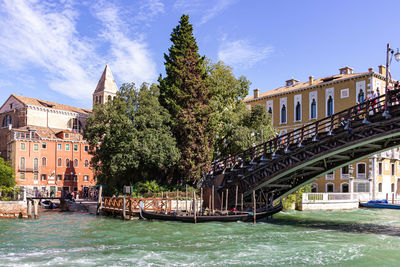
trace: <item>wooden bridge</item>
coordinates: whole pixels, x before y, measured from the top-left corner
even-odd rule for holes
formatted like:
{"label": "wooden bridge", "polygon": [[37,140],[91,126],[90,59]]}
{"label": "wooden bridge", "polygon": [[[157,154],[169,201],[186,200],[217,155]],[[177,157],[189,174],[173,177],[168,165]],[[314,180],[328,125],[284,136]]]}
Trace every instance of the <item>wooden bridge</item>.
{"label": "wooden bridge", "polygon": [[245,196],[251,194],[253,190],[259,190],[272,194],[274,199],[282,198],[314,180],[328,173],[362,159],[400,145],[400,90],[390,90],[387,95],[387,100],[385,95],[369,100],[328,117],[317,121],[239,153],[233,156],[213,162],[210,172],[206,175],[202,182],[202,187],[209,187],[214,186],[220,195],[226,190],[234,191],[236,186]]}

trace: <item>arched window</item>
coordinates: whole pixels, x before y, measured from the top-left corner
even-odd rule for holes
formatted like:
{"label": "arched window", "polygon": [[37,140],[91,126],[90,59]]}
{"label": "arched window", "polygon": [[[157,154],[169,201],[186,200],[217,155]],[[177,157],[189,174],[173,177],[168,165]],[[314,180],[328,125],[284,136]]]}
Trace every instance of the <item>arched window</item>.
{"label": "arched window", "polygon": [[368,178],[366,176],[366,163],[358,163],[357,166],[357,174],[356,178],[359,179],[364,179]]}
{"label": "arched window", "polygon": [[25,159],[26,158],[22,157],[20,159],[20,168],[21,170],[25,170]]}
{"label": "arched window", "polygon": [[57,161],[57,165],[58,167],[62,167],[62,158],[58,158]]}
{"label": "arched window", "polygon": [[281,123],[286,123],[286,106],[284,105],[282,105],[281,112]]}
{"label": "arched window", "polygon": [[395,192],[395,185],[393,182],[391,185],[391,191],[392,193]]}
{"label": "arched window", "polygon": [[74,167],[77,168],[78,166],[78,159],[75,159],[74,162]]}
{"label": "arched window", "polygon": [[38,164],[39,166],[38,162],[38,158],[34,158],[33,163],[33,167],[34,171],[38,171]]}
{"label": "arched window", "polygon": [[2,123],[2,127],[6,127],[10,125],[11,123],[12,125],[12,120],[10,115],[8,113],[4,118]]}
{"label": "arched window", "polygon": [[268,112],[270,114],[272,114],[272,109],[273,108],[269,107]]}
{"label": "arched window", "polygon": [[316,100],[314,99],[313,98],[311,105],[311,119],[316,119],[317,115],[317,111],[316,107],[317,108],[316,104]]}
{"label": "arched window", "polygon": [[46,157],[42,157],[42,166],[46,166],[47,165],[47,161]]}
{"label": "arched window", "polygon": [[311,186],[311,192],[315,193],[318,192],[318,185],[316,183],[312,183]]}
{"label": "arched window", "polygon": [[344,193],[349,193],[349,184],[347,183],[342,183],[341,186],[341,192]]}
{"label": "arched window", "polygon": [[333,100],[332,96],[329,96],[328,100],[327,101],[327,116],[329,116],[333,115]]}
{"label": "arched window", "polygon": [[112,96],[110,94],[108,97],[108,101],[111,101],[112,100]]}
{"label": "arched window", "polygon": [[301,106],[300,102],[297,102],[296,106],[295,115],[295,119],[296,121],[300,121],[301,119]]}
{"label": "arched window", "polygon": [[333,183],[329,183],[327,184],[326,185],[326,192],[330,193],[328,192],[334,192],[334,184]]}
{"label": "arched window", "polygon": [[360,103],[364,102],[365,98],[365,95],[363,90],[360,90],[358,95],[357,97],[357,101]]}
{"label": "arched window", "polygon": [[379,183],[378,186],[378,192],[382,192],[382,183]]}
{"label": "arched window", "polygon": [[66,161],[66,165],[65,163],[66,167],[70,167],[70,161],[67,157]]}
{"label": "arched window", "polygon": [[87,168],[89,167],[89,161],[86,159],[84,162],[84,167]]}

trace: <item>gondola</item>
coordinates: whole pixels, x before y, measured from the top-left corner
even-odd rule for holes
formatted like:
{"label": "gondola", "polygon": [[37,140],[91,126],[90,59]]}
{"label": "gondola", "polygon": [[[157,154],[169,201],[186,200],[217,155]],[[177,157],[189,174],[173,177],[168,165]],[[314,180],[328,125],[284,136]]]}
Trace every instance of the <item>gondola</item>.
{"label": "gondola", "polygon": [[[254,220],[254,214],[251,212],[238,212],[235,214],[232,212],[227,214],[215,215],[197,215],[196,218],[192,215],[180,215],[175,213],[171,213],[167,214],[155,212],[145,211],[140,208],[140,217],[151,220],[177,221],[184,222],[196,223],[205,222],[236,222],[238,221],[249,222]],[[282,209],[282,203],[280,202],[279,204],[267,210],[256,212],[256,220],[258,220],[271,216],[276,213],[280,212]]]}
{"label": "gondola", "polygon": [[360,207],[367,208],[376,208],[393,209],[400,209],[400,205],[398,204],[391,204],[386,200],[371,200],[371,201],[364,203],[365,202],[360,202],[359,205]]}

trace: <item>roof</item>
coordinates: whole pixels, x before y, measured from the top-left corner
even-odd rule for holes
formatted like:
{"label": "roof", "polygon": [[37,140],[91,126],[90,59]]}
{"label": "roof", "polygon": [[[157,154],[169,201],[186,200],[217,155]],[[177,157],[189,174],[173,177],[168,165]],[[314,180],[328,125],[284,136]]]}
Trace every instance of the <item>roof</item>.
{"label": "roof", "polygon": [[78,133],[74,133],[70,131],[66,130],[62,130],[53,128],[36,126],[23,126],[25,127],[13,128],[13,130],[20,131],[30,131],[34,130],[39,135],[41,139],[54,139],[65,140],[56,136],[61,132],[67,132],[71,134],[69,139],[67,140],[78,141],[82,141],[84,140],[82,134]]}
{"label": "roof", "polygon": [[62,110],[72,112],[87,114],[91,113],[91,110],[82,108],[65,105],[52,102],[23,96],[13,94],[10,96],[12,96],[22,103],[26,105],[30,105],[48,108]]}
{"label": "roof", "polygon": [[116,84],[110,68],[107,64],[99,81],[95,90],[95,93],[100,92],[106,91],[107,92],[114,93],[116,94],[118,90],[118,88]]}
{"label": "roof", "polygon": [[297,83],[291,86],[285,86],[265,92],[260,94],[258,98],[254,98],[254,96],[247,97],[243,100],[246,102],[249,101],[258,100],[262,98],[273,97],[271,96],[279,95],[295,91],[298,91],[307,88],[311,87],[324,85],[329,83],[333,81],[337,82],[338,81],[343,81],[343,80],[359,76],[363,76],[370,73],[367,72],[363,73],[340,74],[316,79],[315,78],[311,86],[309,82],[310,81]]}

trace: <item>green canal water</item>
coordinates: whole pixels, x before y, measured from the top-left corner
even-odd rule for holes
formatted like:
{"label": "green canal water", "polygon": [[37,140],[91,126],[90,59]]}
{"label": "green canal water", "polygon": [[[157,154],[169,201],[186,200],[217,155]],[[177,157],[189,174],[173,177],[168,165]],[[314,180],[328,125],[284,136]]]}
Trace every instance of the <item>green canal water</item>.
{"label": "green canal water", "polygon": [[374,210],[360,209],[349,211],[285,212],[275,215],[273,220],[260,222],[255,225],[248,223],[221,223],[187,224],[175,222],[144,221],[140,220],[127,221],[84,214],[51,212],[41,213],[39,220],[0,220],[0,266],[187,266],[304,266],[317,265],[340,266],[400,266],[400,211],[392,210]]}

